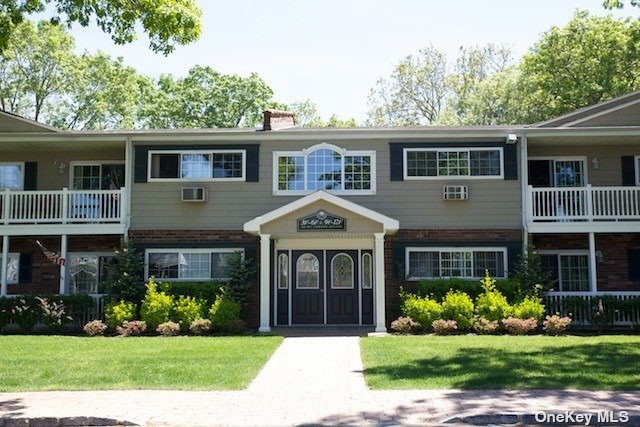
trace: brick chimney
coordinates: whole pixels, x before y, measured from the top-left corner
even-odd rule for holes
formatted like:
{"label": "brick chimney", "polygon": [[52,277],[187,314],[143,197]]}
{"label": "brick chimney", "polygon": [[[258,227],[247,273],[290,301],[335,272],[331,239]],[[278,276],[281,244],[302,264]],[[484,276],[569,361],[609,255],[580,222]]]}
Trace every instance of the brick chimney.
{"label": "brick chimney", "polygon": [[268,109],[263,112],[264,121],[263,122],[263,130],[266,131],[276,130],[295,126],[294,114],[292,112],[272,109]]}

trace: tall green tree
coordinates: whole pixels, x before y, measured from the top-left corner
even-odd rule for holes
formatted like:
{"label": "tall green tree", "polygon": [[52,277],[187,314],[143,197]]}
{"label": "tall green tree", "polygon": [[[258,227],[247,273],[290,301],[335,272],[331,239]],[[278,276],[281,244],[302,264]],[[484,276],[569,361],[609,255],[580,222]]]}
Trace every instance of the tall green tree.
{"label": "tall green tree", "polygon": [[74,40],[63,28],[43,21],[36,25],[30,22],[24,22],[16,28],[7,48],[0,56],[0,107],[4,110],[40,121],[43,113],[49,106],[55,96],[72,84],[68,71],[74,60],[73,48]]}
{"label": "tall green tree", "polygon": [[198,39],[201,32],[201,13],[196,0],[139,0],[133,1],[111,0],[93,0],[89,1],[69,0],[0,0],[0,52],[4,51],[8,46],[13,33],[29,15],[45,11],[46,6],[50,6],[55,14],[52,23],[64,23],[69,26],[75,23],[86,26],[93,22],[104,32],[111,35],[112,40],[118,44],[131,43],[136,37],[136,32],[140,27],[148,35],[151,50],[167,54],[173,50],[176,44],[187,44]]}
{"label": "tall green tree", "polygon": [[272,99],[273,91],[255,72],[247,77],[222,74],[207,66],[193,66],[185,77],[175,78],[170,75],[162,75],[156,83],[155,88],[148,96],[147,102],[140,111],[139,118],[143,127],[156,128],[209,128],[253,126],[261,122],[263,110],[274,105]]}
{"label": "tall green tree", "polygon": [[634,90],[640,87],[640,22],[636,19],[616,19],[610,16],[591,16],[585,11],[578,11],[568,24],[562,27],[554,27],[547,31],[523,58],[520,68],[523,81],[523,94],[528,98],[527,103],[529,107],[527,121],[532,122],[548,119]]}
{"label": "tall green tree", "polygon": [[446,55],[431,45],[419,51],[417,55],[408,55],[395,67],[390,76],[379,80],[369,95],[369,108],[367,124],[375,126],[389,126],[420,125],[429,124],[437,120],[444,106],[451,89],[447,82],[448,70]]}
{"label": "tall green tree", "polygon": [[354,118],[343,119],[334,114],[327,120],[323,120],[318,113],[316,104],[309,99],[304,99],[306,100],[296,101],[286,108],[294,114],[296,125],[302,127],[356,127],[358,124]]}

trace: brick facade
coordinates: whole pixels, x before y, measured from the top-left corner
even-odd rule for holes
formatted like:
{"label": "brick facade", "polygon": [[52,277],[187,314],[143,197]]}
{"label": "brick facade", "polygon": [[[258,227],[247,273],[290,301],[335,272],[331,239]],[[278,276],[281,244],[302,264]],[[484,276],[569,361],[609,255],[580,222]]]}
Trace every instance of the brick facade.
{"label": "brick facade", "polygon": [[[632,281],[627,278],[629,269],[627,251],[631,249],[640,249],[640,233],[620,233],[618,234],[595,234],[595,251],[601,251],[602,255],[596,260],[597,280],[598,291],[640,291],[640,281]],[[589,250],[588,234],[532,234],[531,241],[538,250]]]}
{"label": "brick facade", "polygon": [[[47,248],[57,252],[61,251],[61,237],[22,236],[20,237],[10,237],[9,249],[10,253],[30,254],[31,258],[31,279],[27,281],[21,281],[17,284],[8,284],[8,294],[45,294],[58,293],[60,284],[60,267],[48,261],[42,252],[35,243],[36,238]],[[68,236],[67,249],[69,253],[78,252],[110,252],[121,246],[121,235],[109,235],[105,236]]]}
{"label": "brick facade", "polygon": [[[239,245],[245,248],[245,253],[248,258],[253,258],[257,267],[259,263],[259,239],[241,230],[214,230],[210,229],[200,230],[155,230],[130,230],[129,236],[133,244],[142,250],[149,248],[165,247],[184,248],[191,247],[212,248]],[[255,285],[251,289],[248,306],[243,307],[242,317],[247,322],[247,326],[256,329],[259,325],[259,278],[257,273]]]}
{"label": "brick facade", "polygon": [[404,271],[404,265],[400,266],[394,265],[394,246],[407,243],[427,246],[431,244],[435,246],[454,243],[463,243],[472,246],[489,244],[499,246],[509,242],[521,242],[523,232],[519,229],[400,229],[395,235],[385,237],[386,308],[386,316],[387,326],[401,315],[399,294],[400,286],[409,291],[415,291],[417,282],[404,280],[403,275],[398,273],[394,274],[394,270]]}

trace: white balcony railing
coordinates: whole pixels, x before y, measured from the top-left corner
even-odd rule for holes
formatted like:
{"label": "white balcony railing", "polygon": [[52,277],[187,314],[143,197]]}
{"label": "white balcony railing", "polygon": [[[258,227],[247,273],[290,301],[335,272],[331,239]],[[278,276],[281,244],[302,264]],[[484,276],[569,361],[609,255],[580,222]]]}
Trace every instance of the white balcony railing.
{"label": "white balcony railing", "polygon": [[536,188],[529,186],[527,193],[527,214],[528,222],[567,222],[584,221],[588,222],[601,221],[640,220],[640,187],[627,187],[617,186],[595,187],[588,185],[584,187]]}
{"label": "white balcony railing", "polygon": [[7,190],[0,192],[0,225],[27,224],[68,224],[91,223],[123,223],[125,216],[125,201],[126,193],[124,188],[117,190],[69,190],[65,188],[58,191],[13,191]]}

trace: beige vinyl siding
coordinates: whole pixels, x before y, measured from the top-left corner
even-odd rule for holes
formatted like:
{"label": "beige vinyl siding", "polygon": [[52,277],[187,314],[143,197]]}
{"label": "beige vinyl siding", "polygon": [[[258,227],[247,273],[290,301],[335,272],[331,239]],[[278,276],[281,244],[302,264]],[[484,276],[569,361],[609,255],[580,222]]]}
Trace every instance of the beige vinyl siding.
{"label": "beige vinyl siding", "polygon": [[[2,162],[37,162],[37,190],[60,190],[65,187],[70,188],[71,161],[113,161],[124,162],[125,154],[123,149],[109,149],[78,151],[39,151],[15,153],[11,152],[2,154]],[[64,174],[59,174],[59,166],[60,162],[65,162],[65,167]]]}
{"label": "beige vinyl siding", "polygon": [[629,126],[640,126],[640,104],[635,104],[627,107],[612,111],[575,124],[574,127],[596,127]]}
{"label": "beige vinyl siding", "polygon": [[[587,183],[598,186],[618,186],[622,185],[621,156],[629,156],[640,155],[640,145],[635,146],[627,145],[586,145],[578,146],[574,145],[560,146],[536,146],[530,143],[528,152],[530,157],[547,157],[551,158],[558,157],[587,157],[586,166],[588,170],[587,177]],[[598,159],[599,168],[595,169],[592,162],[594,157]]]}
{"label": "beige vinyl siding", "polygon": [[[376,195],[339,196],[398,220],[402,228],[428,228],[435,229],[458,228],[495,228],[506,229],[521,228],[520,198],[520,182],[515,180],[489,179],[403,181],[390,181],[389,140],[348,140],[331,143],[349,150],[376,150]],[[289,141],[257,141],[253,139],[243,143],[260,143],[260,161],[259,182],[167,182],[135,183],[132,190],[132,229],[242,229],[243,223],[302,197],[300,196],[273,196],[273,151],[298,151],[323,142],[322,140],[293,142]],[[469,186],[469,201],[442,201],[442,187],[448,184],[460,184]],[[180,188],[194,186],[207,187],[207,203],[184,203],[180,201]],[[163,145],[155,142],[138,142],[133,145]],[[175,145],[177,141],[170,141],[166,145]],[[184,140],[185,146],[191,142]]]}

